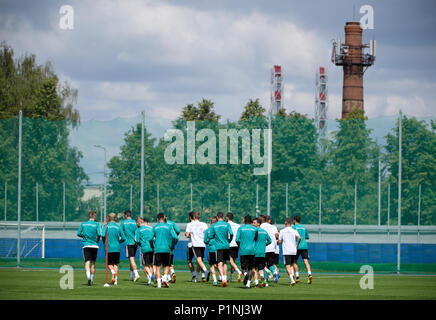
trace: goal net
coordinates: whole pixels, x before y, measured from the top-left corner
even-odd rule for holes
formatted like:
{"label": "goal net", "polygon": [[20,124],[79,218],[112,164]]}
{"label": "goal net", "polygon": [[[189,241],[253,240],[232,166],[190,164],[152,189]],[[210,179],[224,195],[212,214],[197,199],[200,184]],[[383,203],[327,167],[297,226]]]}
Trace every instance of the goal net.
{"label": "goal net", "polygon": [[[25,223],[20,223],[20,257],[25,258],[45,258],[45,224]],[[13,222],[0,222],[0,258],[17,258],[18,229],[18,224]]]}

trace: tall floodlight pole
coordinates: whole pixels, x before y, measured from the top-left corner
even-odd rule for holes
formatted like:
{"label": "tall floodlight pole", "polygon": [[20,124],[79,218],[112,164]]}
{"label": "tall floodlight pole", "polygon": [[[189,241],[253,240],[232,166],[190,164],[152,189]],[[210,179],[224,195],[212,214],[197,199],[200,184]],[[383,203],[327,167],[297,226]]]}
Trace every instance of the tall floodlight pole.
{"label": "tall floodlight pole", "polygon": [[21,168],[22,146],[22,112],[20,109],[19,116],[19,130],[18,153],[18,188],[17,211],[17,268],[21,267],[20,266],[21,246]]}
{"label": "tall floodlight pole", "polygon": [[354,236],[356,236],[356,232],[357,218],[357,183],[355,183],[355,189],[354,200],[355,198],[354,203]]}
{"label": "tall floodlight pole", "polygon": [[193,209],[193,186],[191,182],[190,184],[190,209],[191,213]]}
{"label": "tall floodlight pole", "polygon": [[134,185],[130,184],[130,210],[132,213],[132,207],[133,191],[133,186]]}
{"label": "tall floodlight pole", "polygon": [[100,145],[95,145],[95,147],[102,149],[103,149],[104,153],[104,189],[103,200],[103,204],[104,220],[102,221],[106,221],[107,210],[106,209],[106,200],[107,196],[106,189],[106,152],[106,148]]}
{"label": "tall floodlight pole", "polygon": [[378,163],[378,226],[382,225],[381,224],[381,162],[379,158]]}
{"label": "tall floodlight pole", "polygon": [[271,121],[271,115],[272,117],[271,110],[270,110],[268,118],[268,167],[267,188],[267,215],[271,216],[270,211],[271,191],[271,173],[272,163],[271,165],[272,159],[272,142]]}
{"label": "tall floodlight pole", "polygon": [[38,193],[39,189],[38,182],[36,182],[36,187],[35,185],[36,192],[36,196],[35,194],[36,200],[36,223],[39,223],[39,198]]}
{"label": "tall floodlight pole", "polygon": [[159,190],[159,184],[157,184],[157,190],[156,188],[157,194],[156,193],[157,197],[157,214],[159,214],[160,210],[160,205]]}
{"label": "tall floodlight pole", "polygon": [[259,195],[259,186],[260,185],[256,184],[256,217],[258,217],[259,209],[258,203]]}
{"label": "tall floodlight pole", "polygon": [[399,275],[401,268],[401,193],[402,165],[402,113],[400,109],[399,130],[399,155],[398,178],[398,229],[397,252],[397,272]]}
{"label": "tall floodlight pole", "polygon": [[65,186],[65,182],[63,182],[63,226],[65,229],[66,217],[66,201],[65,197],[66,193]]}
{"label": "tall floodlight pole", "polygon": [[228,188],[228,212],[231,212],[231,187],[229,183]]}
{"label": "tall floodlight pole", "polygon": [[286,218],[288,218],[288,183],[286,183],[286,202],[285,200],[286,207],[286,211],[285,209],[286,213]]}
{"label": "tall floodlight pole", "polygon": [[390,224],[390,184],[388,184],[388,195],[387,212],[387,218],[388,234],[388,238],[390,234],[389,230]]}
{"label": "tall floodlight pole", "polygon": [[143,213],[144,207],[143,208],[144,198],[144,141],[145,113],[146,112],[142,111],[142,115],[141,134],[141,182],[140,201],[141,201],[140,206],[140,214],[141,218],[143,217]]}
{"label": "tall floodlight pole", "polygon": [[320,184],[319,187],[319,225],[321,225],[322,221],[321,216],[322,218],[322,184]]}
{"label": "tall floodlight pole", "polygon": [[419,190],[418,207],[418,243],[420,240],[420,229],[419,231],[420,225],[420,220],[421,204],[421,184],[419,184]]}
{"label": "tall floodlight pole", "polygon": [[5,197],[4,212],[4,220],[6,223],[7,219],[7,182],[5,182]]}

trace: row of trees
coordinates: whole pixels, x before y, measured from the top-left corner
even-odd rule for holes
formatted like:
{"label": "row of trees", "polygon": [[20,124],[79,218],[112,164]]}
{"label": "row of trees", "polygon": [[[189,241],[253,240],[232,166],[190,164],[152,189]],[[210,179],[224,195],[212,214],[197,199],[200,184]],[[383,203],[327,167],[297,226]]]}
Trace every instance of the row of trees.
{"label": "row of trees", "polygon": [[[286,212],[285,184],[289,185],[288,200],[288,214],[302,214],[305,223],[318,223],[319,191],[322,185],[322,223],[353,223],[355,190],[357,184],[358,224],[377,224],[377,184],[380,159],[382,174],[382,223],[386,223],[387,185],[391,185],[390,198],[391,217],[395,216],[398,184],[398,123],[387,136],[385,145],[379,145],[372,139],[362,111],[354,110],[345,120],[339,120],[339,128],[326,140],[320,141],[313,120],[294,111],[288,114],[283,108],[272,119],[272,133],[271,212],[274,220],[282,222]],[[50,64],[38,65],[33,54],[14,60],[12,49],[3,42],[0,47],[0,181],[10,182],[7,187],[9,219],[13,220],[16,212],[16,199],[18,126],[17,113],[23,109],[23,170],[22,211],[24,220],[35,220],[35,183],[39,184],[38,194],[41,220],[60,220],[63,209],[63,184],[66,188],[66,217],[68,221],[85,219],[88,209],[97,209],[98,200],[82,201],[84,183],[89,179],[79,164],[82,153],[68,144],[69,133],[80,123],[79,113],[73,108],[78,92],[66,83],[60,83]],[[145,213],[149,218],[154,217],[157,211],[163,211],[175,221],[186,222],[186,214],[191,208],[190,189],[193,188],[193,209],[202,212],[205,217],[228,209],[228,185],[231,189],[231,210],[239,219],[248,214],[255,214],[257,185],[260,214],[266,212],[267,175],[253,175],[254,163],[241,164],[242,142],[239,138],[238,152],[239,164],[219,164],[219,147],[216,148],[216,164],[187,164],[187,155],[183,154],[184,164],[167,164],[164,159],[165,150],[172,142],[154,136],[145,127],[145,170],[144,203]],[[436,122],[427,123],[403,116],[403,219],[404,224],[417,224],[418,186],[422,188],[421,224],[436,224]],[[119,155],[109,160],[108,211],[118,212],[130,207],[131,191],[134,215],[140,212],[141,123],[127,131]],[[172,126],[182,132],[186,139],[187,121],[195,121],[196,131],[207,128],[219,136],[219,129],[268,129],[268,119],[258,99],[249,101],[244,107],[239,121],[220,122],[221,116],[215,112],[214,102],[203,98],[198,104],[187,104]],[[208,139],[200,139],[195,142],[196,150]],[[263,156],[264,137],[262,133],[259,147]],[[323,143],[325,152],[320,152],[319,143]],[[4,186],[0,183],[0,194],[4,194]],[[4,202],[0,200],[0,211],[4,210]],[[159,187],[159,205],[156,201]]]}
{"label": "row of trees", "polygon": [[[283,221],[286,214],[286,200],[285,185],[288,184],[288,215],[299,214],[305,216],[305,223],[318,223],[320,183],[322,187],[322,223],[352,224],[354,220],[355,188],[357,184],[358,214],[357,224],[377,224],[379,159],[382,173],[382,223],[387,224],[387,192],[390,184],[391,224],[395,222],[398,184],[398,124],[386,137],[386,146],[378,145],[371,137],[371,130],[367,127],[363,111],[355,110],[345,120],[339,120],[339,128],[330,138],[320,142],[313,119],[295,112],[288,114],[283,109],[272,118],[273,138],[272,146],[271,199],[271,214],[276,221]],[[145,130],[145,184],[144,188],[145,214],[151,217],[159,210],[163,211],[176,221],[186,221],[186,215],[190,208],[190,188],[193,184],[193,208],[209,216],[218,211],[226,211],[228,207],[228,184],[231,190],[231,210],[240,219],[246,214],[255,214],[256,194],[256,184],[259,189],[259,209],[263,214],[266,210],[266,192],[267,176],[253,176],[254,164],[245,165],[219,164],[218,150],[216,164],[187,164],[187,157],[184,153],[184,164],[167,164],[164,160],[165,149],[173,141],[166,141],[162,138],[158,139]],[[435,122],[430,124],[403,116],[403,224],[417,224],[418,184],[422,186],[422,197],[421,224],[435,224],[436,160],[436,143]],[[120,154],[109,161],[111,194],[108,201],[109,211],[129,207],[131,184],[134,191],[134,213],[139,211],[140,170],[141,124],[127,132]],[[240,120],[235,122],[219,123],[220,116],[215,112],[213,101],[204,99],[195,105],[189,104],[184,107],[179,118],[173,122],[173,128],[182,130],[186,138],[186,121],[195,121],[197,132],[204,128],[212,129],[218,138],[218,129],[263,129],[268,127],[265,110],[257,100],[250,100],[244,108]],[[326,152],[320,153],[319,143],[324,143]],[[239,141],[239,164],[242,159],[241,141]],[[204,141],[196,141],[196,150]]]}

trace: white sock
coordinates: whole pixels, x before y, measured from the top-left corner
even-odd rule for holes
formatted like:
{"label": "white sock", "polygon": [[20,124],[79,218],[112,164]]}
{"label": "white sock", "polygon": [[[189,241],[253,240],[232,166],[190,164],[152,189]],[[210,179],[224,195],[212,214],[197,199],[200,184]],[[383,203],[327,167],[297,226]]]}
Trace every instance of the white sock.
{"label": "white sock", "polygon": [[295,275],[298,279],[299,275],[299,272],[295,272]]}
{"label": "white sock", "polygon": [[130,279],[133,279],[133,276],[134,274],[132,270],[130,272]]}
{"label": "white sock", "polygon": [[223,281],[227,281],[227,275],[223,275],[225,276],[222,276]]}
{"label": "white sock", "polygon": [[258,279],[257,279],[254,281],[255,285],[258,285]]}
{"label": "white sock", "polygon": [[238,269],[234,270],[239,274],[237,275],[241,275],[243,273]]}
{"label": "white sock", "polygon": [[308,271],[308,276],[310,276],[311,275],[311,271],[309,269]]}
{"label": "white sock", "polygon": [[294,279],[293,275],[290,275],[291,284],[292,283],[296,282],[294,280]]}
{"label": "white sock", "polygon": [[175,272],[174,269],[171,269],[170,272],[172,276]]}
{"label": "white sock", "polygon": [[223,276],[219,275],[219,280],[222,281],[222,277]]}
{"label": "white sock", "polygon": [[[294,275],[294,270],[291,270],[291,274]],[[296,277],[298,277],[298,272],[295,273]]]}
{"label": "white sock", "polygon": [[251,280],[248,280],[246,286],[249,287],[250,287]]}
{"label": "white sock", "polygon": [[194,278],[195,276],[195,272],[193,270],[192,275]]}
{"label": "white sock", "polygon": [[94,274],[91,274],[90,279],[91,277],[91,281],[93,281],[94,277]]}
{"label": "white sock", "polygon": [[213,281],[216,282],[217,282],[217,279],[215,274],[213,274],[212,277],[213,277]]}
{"label": "white sock", "polygon": [[86,275],[88,280],[92,279],[91,278],[91,276],[90,271],[86,271]]}
{"label": "white sock", "polygon": [[205,279],[205,273],[203,272],[201,274],[203,279],[204,277]]}
{"label": "white sock", "polygon": [[196,279],[198,279],[199,273],[197,270],[196,275]]}
{"label": "white sock", "polygon": [[133,271],[135,276],[138,277],[139,277],[138,271],[136,269]]}
{"label": "white sock", "polygon": [[157,280],[157,287],[160,288],[161,288],[161,284],[162,282],[160,278],[158,279]]}
{"label": "white sock", "polygon": [[111,273],[114,275],[115,274],[115,270],[113,269],[111,269]]}
{"label": "white sock", "polygon": [[205,267],[204,266],[203,270],[206,274],[207,271],[207,268]]}

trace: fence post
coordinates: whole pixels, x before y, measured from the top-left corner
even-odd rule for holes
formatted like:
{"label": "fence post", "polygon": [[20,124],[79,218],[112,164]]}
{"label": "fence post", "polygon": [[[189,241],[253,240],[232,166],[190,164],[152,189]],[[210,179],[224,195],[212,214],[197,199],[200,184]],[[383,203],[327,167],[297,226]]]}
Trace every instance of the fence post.
{"label": "fence post", "polygon": [[65,182],[63,182],[63,228],[65,229],[66,220],[65,211],[66,206],[65,199]]}
{"label": "fence post", "polygon": [[258,202],[259,194],[258,196],[259,190],[259,186],[260,185],[256,184],[256,217],[258,217],[259,210],[258,206]]}
{"label": "fence post", "polygon": [[356,233],[357,217],[357,183],[355,183],[355,191],[354,200],[355,198],[354,203],[354,237],[356,237]]}
{"label": "fence post", "polygon": [[418,239],[418,244],[420,241],[420,219],[421,203],[421,184],[419,184],[419,190],[418,207],[418,231],[417,229],[418,233],[417,235]]}
{"label": "fence post", "polygon": [[318,220],[319,228],[319,239],[321,239],[321,233],[322,215],[322,184],[320,184],[319,187],[319,222]]}
{"label": "fence post", "polygon": [[159,184],[157,184],[157,214],[159,214],[160,210],[160,206],[159,191]]}
{"label": "fence post", "polygon": [[38,182],[36,182],[36,223],[39,223],[39,200],[38,193],[39,189]]}
{"label": "fence post", "polygon": [[22,112],[20,109],[19,116],[19,130],[18,153],[18,188],[17,211],[17,268],[20,268],[21,250],[21,168],[22,146]]}
{"label": "fence post", "polygon": [[382,225],[381,224],[381,162],[379,158],[378,163],[378,226]]}
{"label": "fence post", "polygon": [[132,213],[132,204],[133,194],[132,196],[133,192],[133,187],[131,183],[130,186],[130,210]]}
{"label": "fence post", "polygon": [[387,213],[387,218],[388,234],[388,238],[389,240],[390,233],[389,229],[390,225],[390,184],[388,184],[388,196]]}
{"label": "fence post", "polygon": [[288,183],[286,183],[286,218],[288,218]]}
{"label": "fence post", "polygon": [[5,197],[4,212],[4,220],[6,223],[7,219],[7,182],[5,182]]}
{"label": "fence post", "polygon": [[191,213],[193,209],[193,185],[194,184],[190,183],[190,209]]}
{"label": "fence post", "polygon": [[228,188],[228,212],[231,212],[231,187],[229,183]]}
{"label": "fence post", "polygon": [[402,169],[402,113],[400,109],[399,131],[399,154],[398,177],[398,229],[397,252],[397,273],[399,274],[401,270],[401,195],[402,187],[401,189]]}

